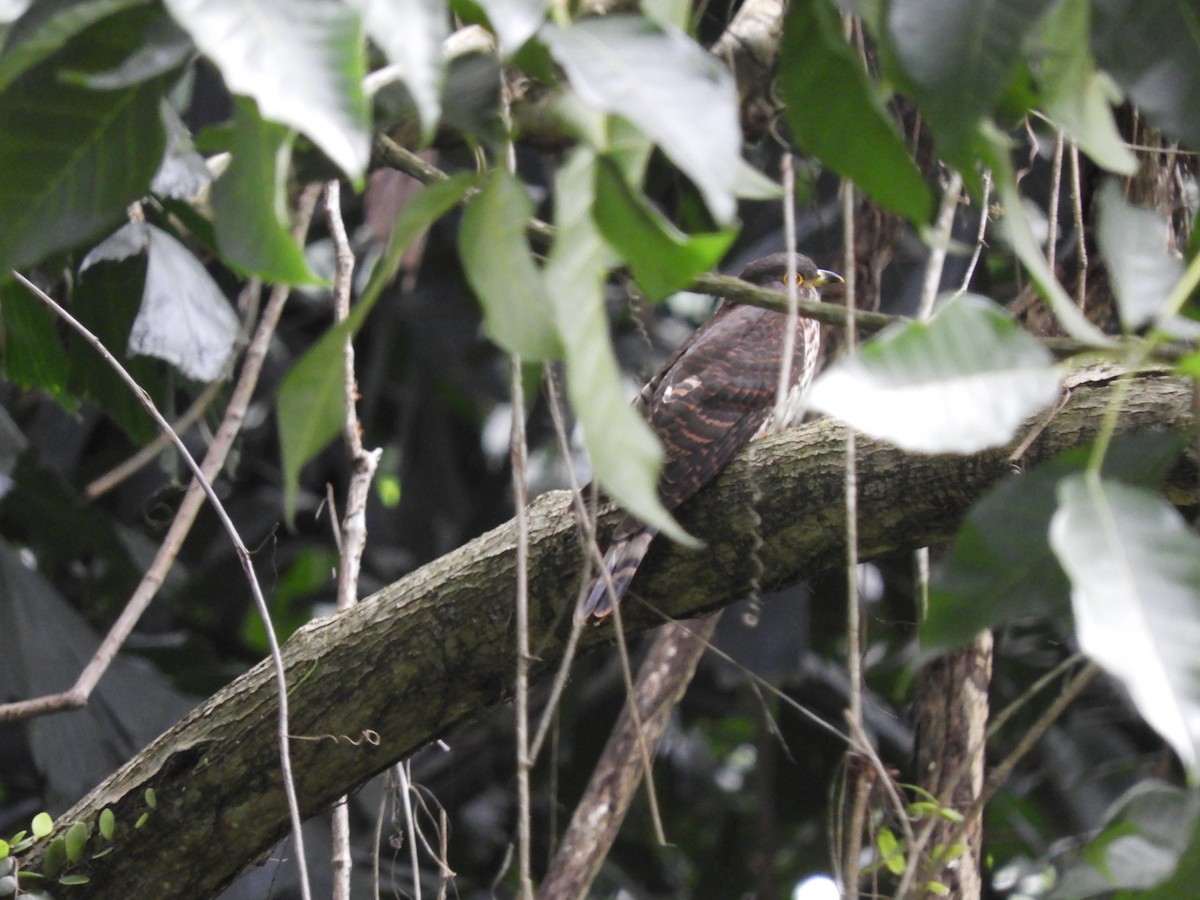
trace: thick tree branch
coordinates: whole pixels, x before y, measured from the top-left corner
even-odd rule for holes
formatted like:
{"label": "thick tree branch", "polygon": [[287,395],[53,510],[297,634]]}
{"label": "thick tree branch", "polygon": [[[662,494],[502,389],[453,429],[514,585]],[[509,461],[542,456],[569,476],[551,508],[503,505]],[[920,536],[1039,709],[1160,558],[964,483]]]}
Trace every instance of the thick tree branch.
{"label": "thick tree branch", "polygon": [[[516,536],[511,522],[403,578],[355,608],[304,627],[283,648],[288,678],[297,790],[307,813],[319,812],[344,793],[457,724],[508,698],[514,666],[512,606]],[[114,852],[80,866],[91,882],[71,890],[74,897],[210,897],[287,832],[288,821],[274,733],[276,701],[270,669],[264,662],[214,695],[59,819],[56,835],[77,820],[94,824],[100,810],[111,806],[119,823]],[[667,545],[654,547],[633,585],[633,593],[676,617],[690,617],[735,601],[745,593],[748,580],[752,478],[758,484],[763,588],[788,583],[839,563],[843,556],[842,489],[843,429],[824,420],[763,440],[680,512],[683,526],[709,543],[702,553],[689,553]],[[859,439],[859,542],[864,556],[933,543],[947,537],[975,497],[1013,470],[1005,448],[969,457],[912,456],[875,441]],[[581,555],[568,496],[554,492],[529,508],[531,641],[538,668],[555,664],[568,632]],[[1111,378],[1081,383],[1021,458],[1027,466],[1092,438],[1113,390]],[[1192,423],[1190,382],[1147,373],[1136,378],[1121,419],[1121,430],[1189,429]],[[626,600],[624,622],[630,631],[655,627],[661,618],[638,602]],[[158,803],[144,829],[130,827],[144,810],[145,789],[154,787]],[[595,628],[581,640],[590,647],[609,641],[608,628]],[[40,849],[23,863],[36,870],[42,863]],[[347,742],[369,730],[379,741]]]}

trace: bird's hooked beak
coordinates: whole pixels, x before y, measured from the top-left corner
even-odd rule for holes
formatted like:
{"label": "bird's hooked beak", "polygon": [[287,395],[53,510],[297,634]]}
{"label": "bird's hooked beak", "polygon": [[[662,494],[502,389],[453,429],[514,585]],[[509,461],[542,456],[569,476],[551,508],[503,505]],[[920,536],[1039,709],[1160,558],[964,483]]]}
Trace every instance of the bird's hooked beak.
{"label": "bird's hooked beak", "polygon": [[845,284],[845,279],[837,273],[830,270],[822,269],[818,269],[816,278],[809,283],[811,286],[820,287],[833,283],[840,284]]}

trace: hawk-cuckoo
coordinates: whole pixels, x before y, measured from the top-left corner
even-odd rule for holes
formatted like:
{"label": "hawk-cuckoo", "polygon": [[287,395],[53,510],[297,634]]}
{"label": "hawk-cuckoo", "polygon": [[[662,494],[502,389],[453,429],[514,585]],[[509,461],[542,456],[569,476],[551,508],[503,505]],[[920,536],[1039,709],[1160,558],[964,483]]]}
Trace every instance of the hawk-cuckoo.
{"label": "hawk-cuckoo", "polygon": [[[672,511],[710,481],[746,444],[768,428],[776,401],[787,326],[787,314],[725,300],[715,313],[675,351],[641,392],[637,403],[664,447],[664,462],[658,485],[659,497],[666,508]],[[579,616],[600,618],[611,612],[613,602],[623,597],[657,530],[627,515],[620,525],[604,558],[604,570],[593,583]],[[817,321],[800,317],[796,326],[785,426],[801,414],[800,396],[811,381],[819,351],[820,333]],[[787,253],[778,253],[750,262],[738,276],[751,283],[785,292],[789,273]],[[816,302],[819,288],[832,282],[843,282],[841,275],[819,268],[806,256],[795,256],[799,299]]]}

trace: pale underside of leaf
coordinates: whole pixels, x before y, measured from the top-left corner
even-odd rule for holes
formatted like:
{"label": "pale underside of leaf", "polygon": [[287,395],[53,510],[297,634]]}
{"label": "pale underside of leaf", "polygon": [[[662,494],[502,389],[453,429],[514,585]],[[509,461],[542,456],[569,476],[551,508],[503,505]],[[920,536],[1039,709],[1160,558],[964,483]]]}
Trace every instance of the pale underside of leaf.
{"label": "pale underside of leaf", "polygon": [[1200,582],[1200,540],[1166,501],[1149,491],[1080,474],[1063,481],[1058,488],[1059,510],[1051,521],[1051,543],[1072,583],[1072,602],[1081,649],[1124,684],[1143,717],[1161,734],[1193,773],[1200,769]]}
{"label": "pale underside of leaf", "polygon": [[370,141],[367,104],[362,89],[365,65],[360,19],[345,3],[315,0],[165,0],[168,11],[191,36],[197,47],[217,65],[230,92],[254,97],[264,118],[288,125],[307,136],[353,179],[359,179],[367,166]]}
{"label": "pale underside of leaf", "polygon": [[986,298],[968,294],[946,303],[929,323],[910,323],[884,332],[857,355],[836,364],[815,382],[808,397],[811,407],[837,417],[861,431],[911,451],[968,453],[1007,443],[1026,419],[1046,406],[1057,396],[1059,379],[1048,353],[1030,337],[1020,332],[1002,310]]}

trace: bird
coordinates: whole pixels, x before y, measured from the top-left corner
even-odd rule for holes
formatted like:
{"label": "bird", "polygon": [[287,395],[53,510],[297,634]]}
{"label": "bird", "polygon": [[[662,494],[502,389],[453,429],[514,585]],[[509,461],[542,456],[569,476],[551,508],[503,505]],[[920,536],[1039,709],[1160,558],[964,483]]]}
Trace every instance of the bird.
{"label": "bird", "polygon": [[[657,486],[659,500],[668,511],[674,510],[713,479],[740,450],[771,427],[785,345],[787,313],[723,299],[716,311],[676,350],[641,391],[636,403],[664,449],[663,463]],[[628,513],[619,525],[603,559],[602,566],[576,616],[582,621],[602,621],[626,592],[658,531]],[[787,253],[776,253],[750,261],[738,276],[751,284],[786,292],[789,278],[794,276],[799,299],[816,302],[824,285],[845,282],[839,274],[819,267],[807,256],[796,254],[791,269]],[[785,420],[779,427],[794,423],[803,413],[800,397],[813,378],[820,346],[820,325],[814,319],[797,318]]]}

